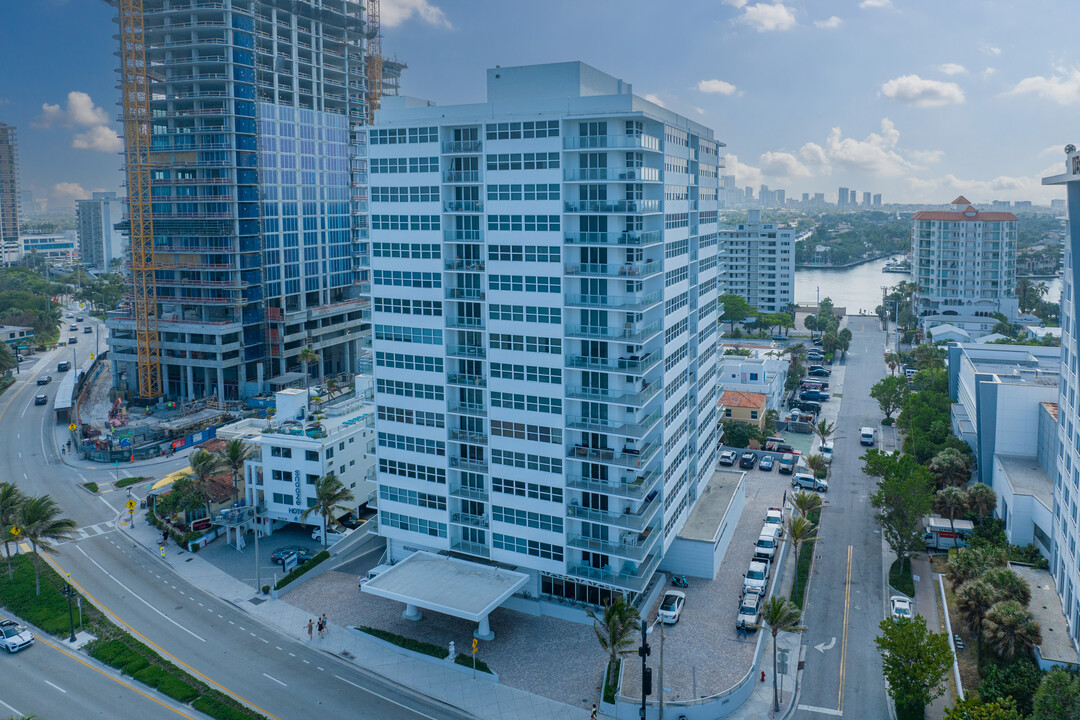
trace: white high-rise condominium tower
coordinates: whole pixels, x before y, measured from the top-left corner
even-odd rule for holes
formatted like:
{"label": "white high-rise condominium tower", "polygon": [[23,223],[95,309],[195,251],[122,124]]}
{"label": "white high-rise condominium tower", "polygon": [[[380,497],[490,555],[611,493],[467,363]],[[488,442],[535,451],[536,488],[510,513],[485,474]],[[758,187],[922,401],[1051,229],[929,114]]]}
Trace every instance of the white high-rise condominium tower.
{"label": "white high-rise condominium tower", "polygon": [[[1080,374],[1078,344],[1076,290],[1078,264],[1080,258],[1080,153],[1071,144],[1067,149],[1066,173],[1042,179],[1044,185],[1064,185],[1069,219],[1065,248],[1063,287],[1060,310],[1061,342],[1061,379],[1057,410],[1057,460],[1054,486],[1052,544],[1050,567],[1074,643],[1080,645],[1080,528],[1076,515],[1076,506],[1080,500]],[[1041,438],[1040,442],[1054,443],[1052,439]]]}
{"label": "white high-rise condominium tower", "polygon": [[632,94],[630,84],[578,62],[488,70],[487,103],[433,108],[387,99],[370,131],[373,309],[378,444],[379,532],[387,538],[390,560],[400,560],[419,547],[514,565],[531,576],[527,591],[601,602],[615,593],[634,596],[645,588],[713,472],[717,442],[718,172],[723,163],[712,130]]}
{"label": "white high-rise condominium tower", "polygon": [[794,256],[795,228],[782,227],[775,223],[761,223],[761,210],[749,210],[747,222],[719,232],[721,244],[724,248],[726,261],[725,292],[741,296],[760,313],[779,313],[788,312],[793,301],[795,274]]}
{"label": "white high-rise condominium tower", "polygon": [[122,232],[114,227],[123,220],[123,200],[114,192],[94,192],[91,199],[76,201],[77,227],[80,258],[83,264],[104,272],[120,270],[111,268],[114,260],[123,260],[127,242]]}
{"label": "white high-rise condominium tower", "polygon": [[973,340],[989,333],[997,322],[994,315],[1000,313],[1012,320],[1017,317],[1018,303],[1015,294],[1017,219],[1011,212],[979,212],[964,196],[954,199],[951,211],[921,211],[914,214],[912,221],[912,248],[913,278],[919,287],[916,297],[916,311],[925,329],[942,324],[951,324],[967,332]]}

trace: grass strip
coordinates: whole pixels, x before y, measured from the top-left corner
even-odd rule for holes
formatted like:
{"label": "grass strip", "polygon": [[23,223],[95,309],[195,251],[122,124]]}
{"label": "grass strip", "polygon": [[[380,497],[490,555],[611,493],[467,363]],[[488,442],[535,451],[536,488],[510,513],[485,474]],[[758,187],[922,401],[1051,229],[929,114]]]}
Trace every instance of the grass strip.
{"label": "grass strip", "polygon": [[149,476],[136,476],[135,477],[123,478],[113,484],[116,488],[120,489],[151,479]]}
{"label": "grass strip", "polygon": [[621,659],[617,659],[614,672],[615,682],[609,684],[607,680],[606,665],[605,667],[604,686],[603,688],[602,699],[604,703],[614,704],[618,682]]}
{"label": "grass strip", "polygon": [[428,655],[440,659],[446,659],[450,653],[447,648],[427,642],[417,640],[367,626],[357,626],[356,629],[380,639],[408,650]]}
{"label": "grass strip", "polygon": [[914,581],[911,570],[911,564],[910,559],[906,559],[901,564],[901,559],[897,558],[891,565],[889,571],[889,584],[898,591],[910,597],[914,597],[915,592]]}
{"label": "grass strip", "polygon": [[286,586],[330,557],[329,551],[324,550],[315,555],[311,560],[301,565],[299,565],[279,580],[275,586],[274,590],[279,590]]}
{"label": "grass strip", "polygon": [[[802,610],[805,602],[806,589],[809,582],[812,559],[816,540],[810,540],[800,544],[798,560],[796,566],[796,573],[790,596],[791,600]],[[815,509],[808,514],[808,519],[820,528],[820,521],[821,513],[820,509]]]}

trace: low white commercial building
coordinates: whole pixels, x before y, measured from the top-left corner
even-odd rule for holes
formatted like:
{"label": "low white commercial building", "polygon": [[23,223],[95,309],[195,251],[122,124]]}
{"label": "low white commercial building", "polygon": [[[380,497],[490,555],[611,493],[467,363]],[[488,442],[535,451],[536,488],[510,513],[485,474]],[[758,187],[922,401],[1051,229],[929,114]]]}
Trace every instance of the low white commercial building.
{"label": "low white commercial building", "polygon": [[750,356],[724,354],[720,356],[718,372],[719,381],[725,391],[737,391],[764,394],[767,399],[767,408],[779,410],[783,404],[783,399],[789,364],[787,360],[772,354],[776,351],[750,350]]}
{"label": "low white commercial building", "polygon": [[720,241],[726,252],[726,292],[743,297],[758,312],[767,314],[788,312],[794,300],[795,268],[795,229],[774,223],[762,223],[760,210],[748,210],[748,222],[719,230]]}
{"label": "low white commercial building", "polygon": [[354,512],[374,498],[375,482],[374,426],[375,414],[372,398],[372,379],[367,376],[356,376],[354,393],[334,402],[319,405],[316,414],[305,416],[307,390],[290,387],[276,393],[276,413],[272,421],[250,419],[219,429],[218,437],[242,437],[257,447],[259,451],[245,467],[245,491],[248,504],[258,508],[267,533],[292,521],[321,527],[321,518],[315,514],[301,520],[303,511],[315,504],[315,485],[321,477],[334,473],[353,494],[354,500],[348,505]]}

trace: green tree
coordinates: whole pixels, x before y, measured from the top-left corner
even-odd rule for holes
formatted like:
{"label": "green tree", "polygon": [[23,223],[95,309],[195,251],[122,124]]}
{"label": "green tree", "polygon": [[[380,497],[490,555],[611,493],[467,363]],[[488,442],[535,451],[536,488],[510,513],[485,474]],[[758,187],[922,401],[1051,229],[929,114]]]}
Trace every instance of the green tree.
{"label": "green tree", "polygon": [[814,333],[818,330],[817,316],[813,314],[808,314],[804,319],[804,327],[811,332],[811,338],[815,337]]}
{"label": "green tree", "polygon": [[739,448],[747,448],[751,440],[756,440],[760,439],[760,434],[757,428],[751,424],[731,419],[721,419],[721,424],[723,428],[723,443],[728,446]]}
{"label": "green tree", "polygon": [[993,588],[998,602],[1007,601],[1016,601],[1027,607],[1031,599],[1031,590],[1026,580],[1013,570],[1005,566],[989,568],[983,575],[981,580]]}
{"label": "green tree", "polygon": [[968,548],[959,548],[955,551],[950,553],[946,566],[946,576],[953,590],[957,591],[961,585],[971,580],[978,579],[992,568],[1005,566],[1007,562],[1007,557],[1004,549],[989,547]]}
{"label": "green tree", "polygon": [[886,541],[900,560],[902,568],[908,564],[911,553],[922,548],[922,519],[931,511],[933,500],[933,485],[929,472],[910,456],[897,453],[887,454],[874,449],[864,454],[864,472],[868,475],[881,478],[871,498],[871,505],[878,511],[876,517]]}
{"label": "green tree", "polygon": [[13,579],[10,544],[17,541],[15,536],[19,533],[13,533],[12,529],[16,527],[19,520],[21,507],[26,497],[14,483],[0,482],[0,530],[3,534],[5,552],[7,556],[9,580]]}
{"label": "green tree", "polygon": [[779,712],[779,691],[777,669],[777,637],[780,632],[790,632],[799,633],[807,629],[799,624],[801,612],[797,605],[786,598],[773,594],[761,608],[761,623],[756,627],[769,630],[773,641],[773,674],[774,696],[773,712]]}
{"label": "green tree", "polygon": [[815,477],[820,478],[828,477],[828,464],[823,455],[816,453],[805,456],[805,461],[809,469],[814,473]]}
{"label": "green tree", "polygon": [[923,344],[916,347],[914,351],[917,364],[920,369],[943,369],[944,365],[945,353],[944,349],[928,344]]}
{"label": "green tree", "polygon": [[846,354],[850,347],[853,337],[852,331],[848,328],[844,328],[839,331],[837,347],[841,351],[842,356],[846,357]]}
{"label": "green tree", "polygon": [[0,372],[6,372],[15,368],[17,364],[14,353],[12,351],[10,346],[6,343],[0,343]]}
{"label": "green tree", "polygon": [[1042,642],[1041,629],[1030,610],[1016,600],[1007,600],[995,604],[986,614],[983,624],[987,644],[1002,659],[1011,660],[1019,654],[1024,655],[1028,654],[1034,646]]}
{"label": "green tree", "polygon": [[891,419],[893,414],[902,408],[910,393],[906,378],[899,376],[888,376],[875,383],[870,390],[870,396],[877,401],[881,410],[885,415],[886,419]]}
{"label": "green tree", "polygon": [[1080,676],[1073,672],[1067,672],[1060,668],[1054,668],[1043,676],[1033,697],[1033,711],[1029,720],[1059,720],[1080,718]]}
{"label": "green tree", "polygon": [[203,507],[205,502],[203,495],[190,476],[178,478],[170,487],[168,493],[158,498],[155,504],[155,514],[161,519],[166,519],[176,513],[196,510]]}
{"label": "green tree", "polygon": [[965,486],[970,479],[970,473],[968,457],[955,448],[945,448],[934,456],[928,464],[928,468],[933,475],[938,488],[955,487],[959,488]]}
{"label": "green tree", "polygon": [[817,527],[813,522],[804,517],[790,515],[785,518],[785,530],[783,540],[791,544],[793,549],[795,562],[798,562],[800,546],[807,542],[813,541],[817,539],[816,531]]}
{"label": "green tree", "polygon": [[934,508],[936,512],[942,513],[948,516],[952,533],[955,535],[955,528],[954,519],[956,515],[966,510],[968,506],[968,501],[967,494],[962,488],[958,487],[948,486],[937,491],[934,501]]}
{"label": "green tree", "polygon": [[613,686],[616,681],[615,673],[619,655],[632,653],[636,644],[636,635],[639,629],[640,616],[637,608],[625,602],[625,598],[620,595],[604,605],[602,618],[597,616],[591,608],[585,612],[593,621],[594,632],[601,646],[609,655],[606,683]]}
{"label": "green tree", "polygon": [[1021,656],[1009,663],[1001,663],[986,661],[980,664],[980,680],[977,694],[985,701],[998,701],[1009,698],[1015,701],[1018,712],[1023,716],[1031,715],[1034,696],[1038,689],[1044,674],[1030,657]]}
{"label": "green tree", "polygon": [[835,424],[829,422],[822,418],[813,428],[814,435],[819,439],[819,446],[823,446],[835,433]]}
{"label": "green tree", "polygon": [[310,407],[310,365],[319,361],[319,354],[309,347],[303,347],[297,356],[303,370],[305,382],[305,391],[306,395],[305,402],[305,408]]}
{"label": "green tree", "polygon": [[228,441],[226,445],[217,452],[217,458],[220,466],[230,471],[232,479],[233,495],[234,502],[239,500],[239,477],[244,470],[245,464],[255,454],[255,448],[237,437]]}
{"label": "green tree", "polygon": [[894,375],[896,370],[901,364],[900,356],[895,353],[886,353],[884,357],[885,364],[886,364],[890,371],[890,375]]}
{"label": "green tree", "polygon": [[967,490],[969,506],[970,510],[974,511],[981,522],[982,518],[990,516],[996,507],[996,494],[991,487],[983,483],[976,483]]}
{"label": "green tree", "polygon": [[323,537],[324,549],[328,544],[328,532],[332,522],[335,527],[341,525],[334,516],[335,511],[348,511],[353,509],[346,504],[354,501],[354,496],[350,489],[345,486],[335,473],[331,472],[317,480],[315,487],[315,504],[309,507],[301,514],[301,518],[306,520],[311,514],[318,514],[323,520]]}
{"label": "green tree", "polygon": [[[953,705],[946,710],[943,720],[1024,720],[1024,716],[1017,710],[1015,700],[1011,697],[990,701],[984,701],[979,694],[970,693],[964,698],[956,701]],[[1056,716],[1060,719],[1065,716]]]}
{"label": "green tree", "polygon": [[915,615],[912,619],[899,621],[890,617],[880,623],[881,634],[875,641],[882,658],[883,672],[888,684],[888,692],[895,702],[898,720],[905,720],[909,718],[922,718],[925,706],[945,692],[945,677],[953,662],[953,654],[946,633],[931,633],[927,628],[925,619],[920,615]]}
{"label": "green tree", "polygon": [[825,354],[835,353],[839,345],[839,336],[834,330],[830,329],[823,334],[821,346],[823,351]]}
{"label": "green tree", "polygon": [[221,470],[221,465],[219,457],[203,449],[199,449],[190,454],[189,459],[191,471],[189,476],[202,499],[207,518],[212,516],[213,489],[212,485],[213,479]]}
{"label": "green tree", "polygon": [[31,543],[35,573],[36,594],[40,596],[39,550],[44,550],[55,554],[59,552],[52,543],[58,540],[68,540],[73,537],[76,526],[76,521],[61,516],[61,507],[48,495],[27,497],[20,506],[17,522],[21,531],[19,535]]}
{"label": "green tree", "polygon": [[964,582],[956,592],[956,597],[958,608],[968,630],[976,636],[977,646],[977,657],[982,655],[983,623],[987,614],[997,601],[997,593],[993,587],[979,578]]}
{"label": "green tree", "polygon": [[734,330],[734,324],[756,315],[755,309],[741,296],[734,294],[724,294],[719,297],[719,301],[724,308],[724,312],[719,321],[729,323],[729,330]]}
{"label": "green tree", "polygon": [[794,493],[789,496],[789,500],[792,504],[793,508],[799,513],[802,518],[807,518],[810,513],[822,507],[822,500],[820,495],[803,490]]}

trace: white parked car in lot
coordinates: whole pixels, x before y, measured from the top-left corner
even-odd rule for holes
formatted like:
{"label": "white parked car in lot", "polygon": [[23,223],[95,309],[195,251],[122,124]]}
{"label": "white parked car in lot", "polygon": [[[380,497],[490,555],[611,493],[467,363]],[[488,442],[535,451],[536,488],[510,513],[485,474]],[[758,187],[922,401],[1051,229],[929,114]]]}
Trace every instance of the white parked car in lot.
{"label": "white parked car in lot", "polygon": [[720,453],[719,458],[719,465],[731,466],[735,464],[738,459],[738,455],[735,451],[728,450]]}
{"label": "white parked car in lot", "polygon": [[826,463],[831,463],[833,459],[833,454],[834,446],[832,441],[828,441],[821,445],[821,453]]}
{"label": "white parked car in lot", "polygon": [[764,595],[768,583],[770,568],[768,563],[760,561],[752,561],[749,566],[748,570],[744,577],[743,592]]}
{"label": "white parked car in lot", "polygon": [[803,473],[798,473],[793,476],[791,484],[793,488],[800,488],[806,490],[810,490],[824,492],[828,490],[828,484],[826,480],[816,478],[812,475]]}
{"label": "white parked car in lot", "polygon": [[913,615],[910,599],[904,596],[892,596],[890,599],[891,615],[893,618],[911,620]]}
{"label": "white parked car in lot", "polygon": [[0,620],[0,642],[5,650],[10,654],[30,646],[34,643],[35,639],[33,634],[25,628],[10,620]]}
{"label": "white parked car in lot", "polygon": [[678,622],[686,599],[685,593],[673,590],[668,590],[664,596],[658,611],[658,617],[666,624],[674,624]]}
{"label": "white parked car in lot", "polygon": [[780,542],[779,535],[779,528],[766,524],[763,527],[755,544],[754,555],[754,559],[758,559],[770,562],[774,559],[777,548]]}
{"label": "white parked car in lot", "polygon": [[761,618],[760,609],[761,595],[750,593],[744,593],[740,601],[736,622],[736,628],[748,631],[756,631]]}
{"label": "white parked car in lot", "polygon": [[767,510],[767,514],[765,520],[766,527],[775,527],[781,529],[781,535],[784,521],[784,513],[782,509],[778,507],[769,507]]}

